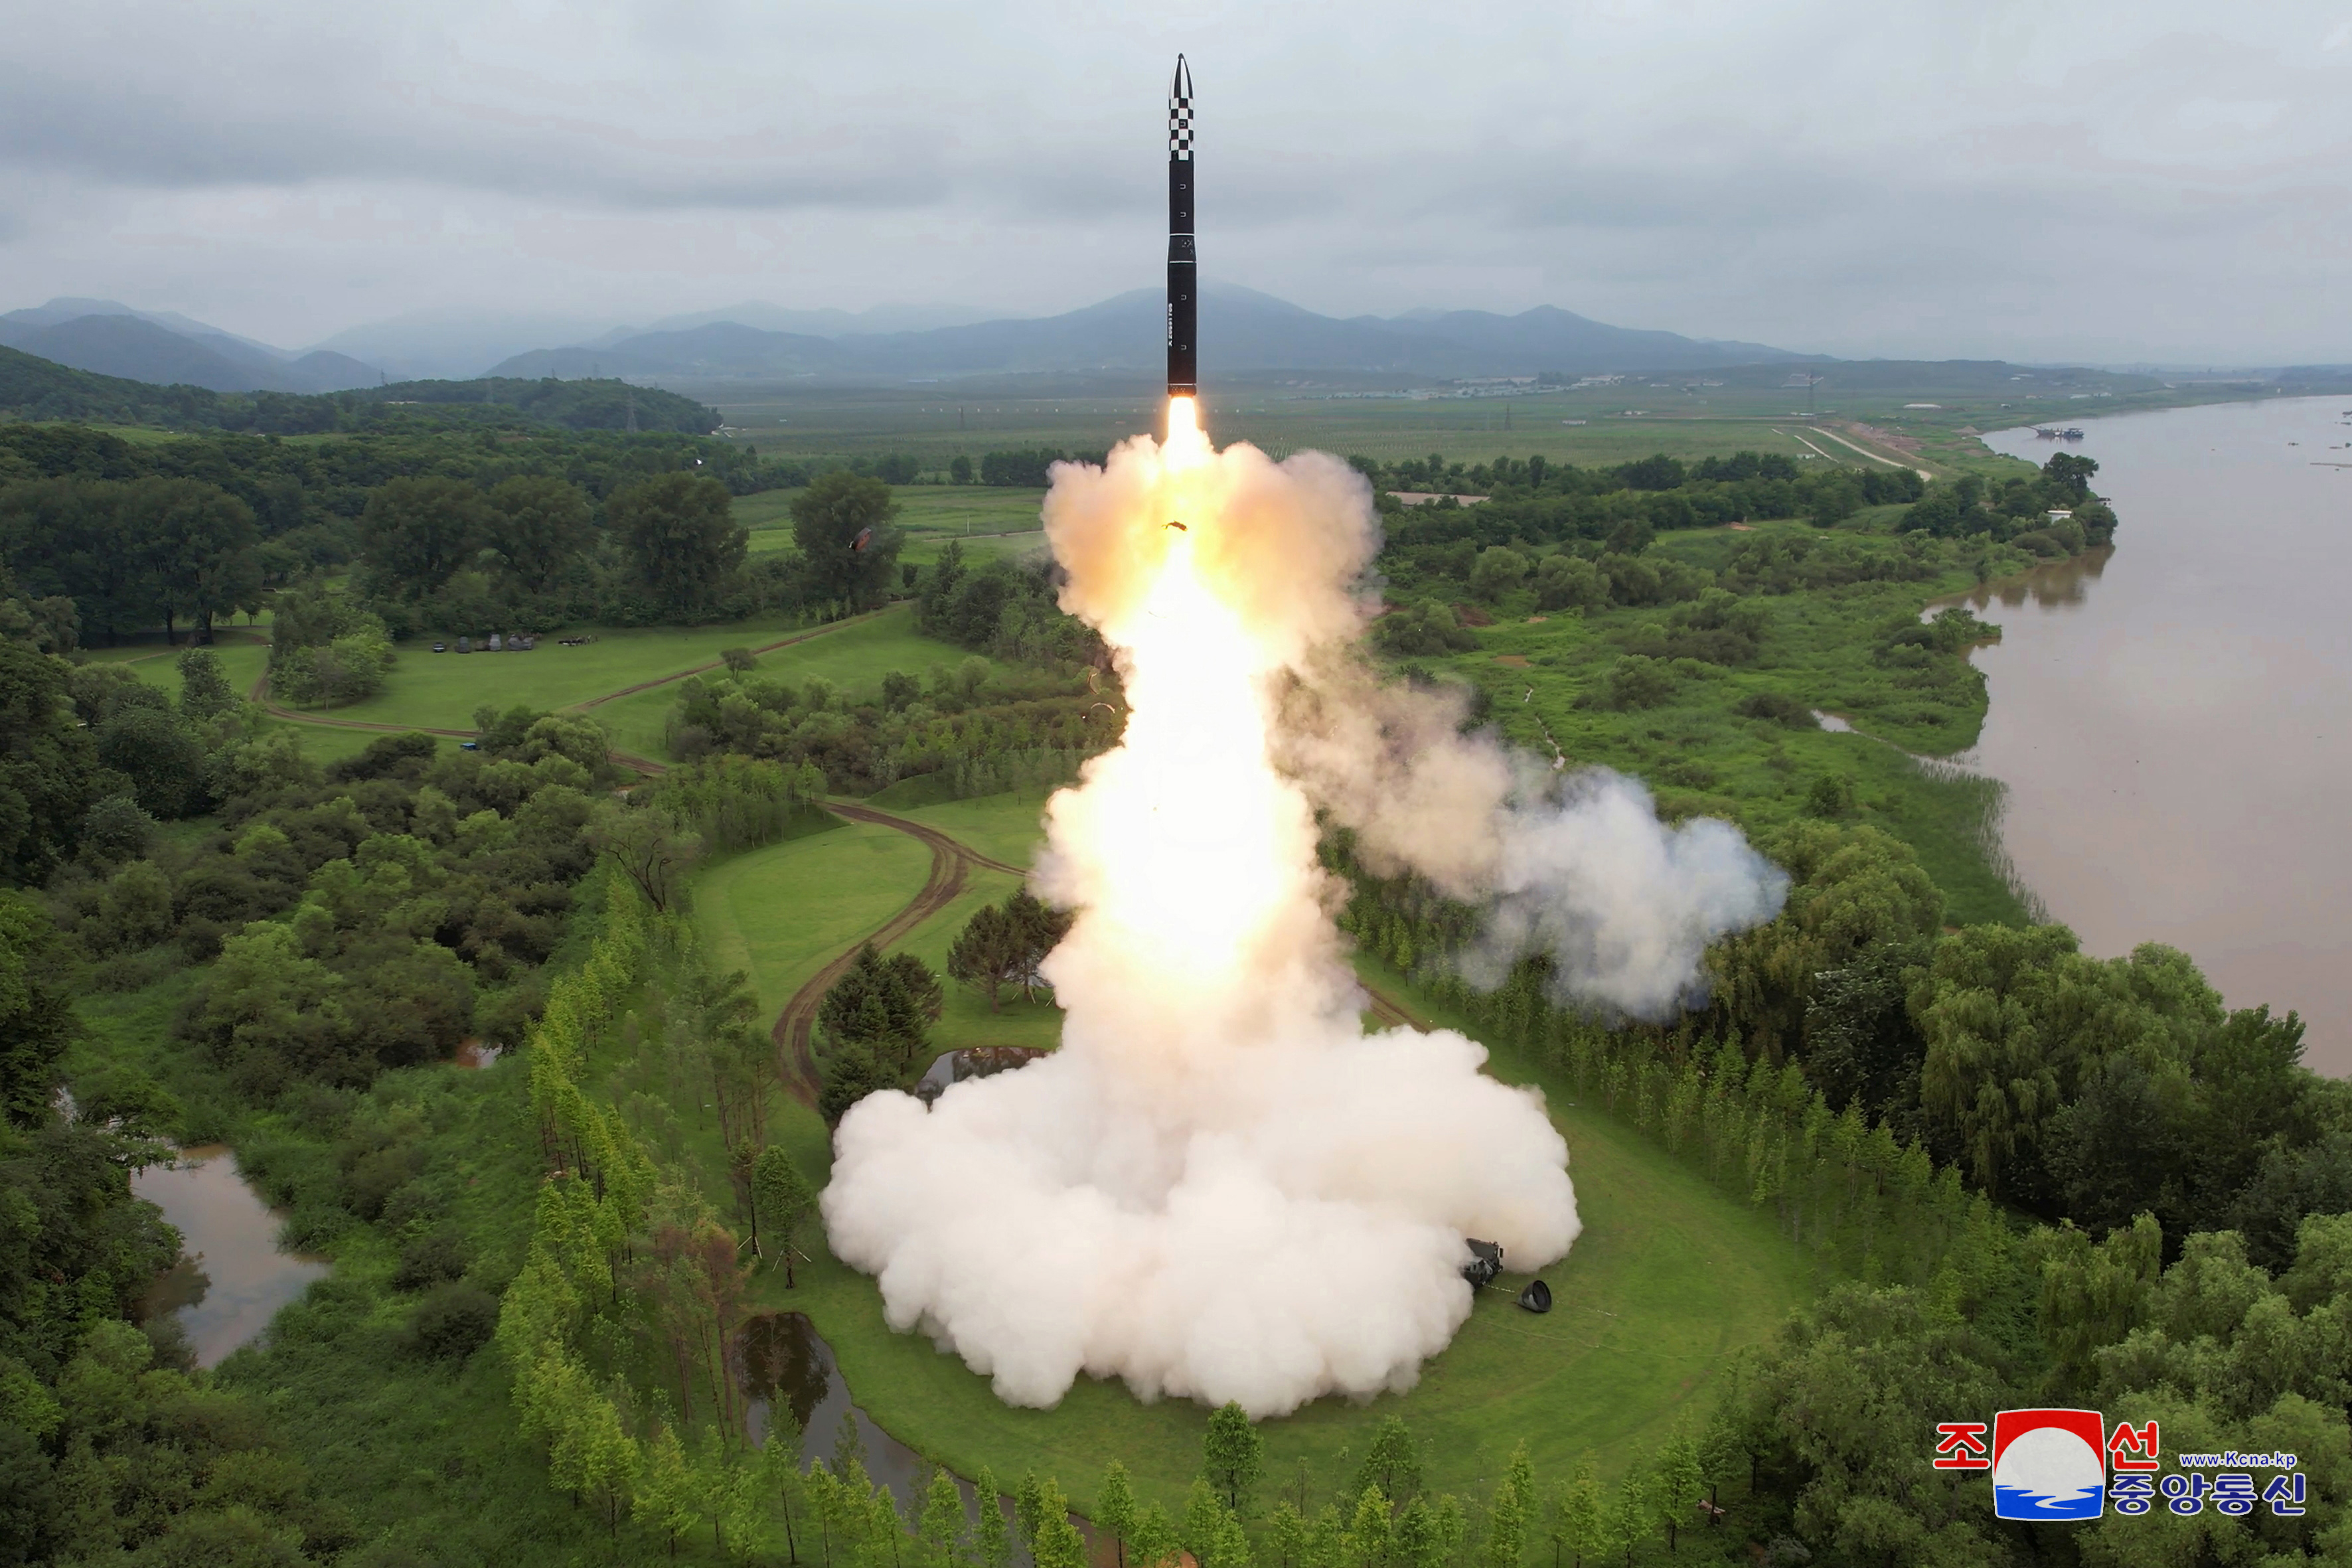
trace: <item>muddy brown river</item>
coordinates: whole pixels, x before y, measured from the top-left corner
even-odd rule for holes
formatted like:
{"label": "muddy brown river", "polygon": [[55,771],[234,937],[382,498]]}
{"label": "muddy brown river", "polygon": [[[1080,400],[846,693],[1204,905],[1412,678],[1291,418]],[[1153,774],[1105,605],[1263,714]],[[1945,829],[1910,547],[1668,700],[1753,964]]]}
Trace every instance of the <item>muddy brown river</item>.
{"label": "muddy brown river", "polygon": [[2190,953],[2231,1005],[2297,1009],[2308,1024],[2305,1060],[2323,1072],[2352,1074],[2352,623],[2344,607],[2352,579],[2352,395],[2219,405],[2083,421],[2085,439],[2060,444],[2019,429],[1987,437],[1995,449],[2039,462],[2059,448],[2097,458],[2096,491],[2112,498],[2121,521],[2115,549],[1974,597],[2005,637],[1976,656],[1990,682],[1990,713],[1979,745],[1961,759],[2008,785],[2002,839],[2022,881],[2099,956],[2121,955],[2140,942],[2163,942]]}

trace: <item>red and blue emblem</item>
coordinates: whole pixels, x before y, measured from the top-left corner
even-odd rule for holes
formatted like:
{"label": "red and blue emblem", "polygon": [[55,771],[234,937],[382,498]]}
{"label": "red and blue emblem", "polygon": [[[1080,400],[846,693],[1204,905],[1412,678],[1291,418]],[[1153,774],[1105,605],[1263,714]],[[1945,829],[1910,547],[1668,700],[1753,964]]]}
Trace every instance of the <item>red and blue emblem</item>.
{"label": "red and blue emblem", "polygon": [[1997,1518],[2012,1521],[2081,1521],[2100,1518],[2104,1510],[2106,1482],[2103,1415],[2100,1412],[2071,1409],[2032,1409],[1998,1412],[1994,1418],[1990,1461]]}

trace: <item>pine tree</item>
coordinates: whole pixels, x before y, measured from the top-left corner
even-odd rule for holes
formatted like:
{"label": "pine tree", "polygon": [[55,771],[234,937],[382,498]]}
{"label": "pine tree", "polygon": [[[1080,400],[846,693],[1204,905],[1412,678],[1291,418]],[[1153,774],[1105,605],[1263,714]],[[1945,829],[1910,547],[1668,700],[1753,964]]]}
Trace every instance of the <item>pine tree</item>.
{"label": "pine tree", "polygon": [[788,1404],[779,1399],[770,1405],[768,1425],[760,1457],[761,1476],[769,1495],[776,1499],[781,1508],[790,1562],[799,1563],[793,1499],[803,1491],[802,1461],[802,1434]]}
{"label": "pine tree", "polygon": [[944,1470],[935,1470],[925,1494],[919,1529],[926,1568],[962,1568],[963,1558],[959,1545],[966,1525],[962,1500],[951,1476]]}
{"label": "pine tree", "polygon": [[666,1537],[670,1555],[675,1558],[678,1534],[691,1528],[697,1520],[695,1484],[676,1430],[665,1426],[657,1427],[644,1447],[644,1465],[631,1505],[632,1516],[660,1531]]}
{"label": "pine tree", "polygon": [[760,1252],[758,1227],[761,1218],[767,1220],[770,1235],[783,1259],[788,1289],[797,1288],[793,1268],[795,1233],[816,1208],[816,1191],[781,1145],[772,1145],[761,1151],[752,1163],[751,1180],[753,1203],[754,1253]]}
{"label": "pine tree", "polygon": [[1057,1484],[1049,1479],[1040,1483],[1036,1501],[1037,1520],[1033,1554],[1036,1568],[1088,1568],[1084,1537],[1068,1517],[1068,1505]]}
{"label": "pine tree", "polygon": [[1524,1440],[1515,1447],[1504,1479],[1497,1485],[1492,1500],[1484,1558],[1486,1568],[1519,1568],[1524,1556],[1528,1524],[1534,1488],[1531,1465]]}
{"label": "pine tree", "polygon": [[1132,1486],[1124,1465],[1114,1459],[1108,1467],[1097,1494],[1092,1522],[1111,1538],[1114,1548],[1116,1568],[1127,1568],[1127,1544],[1136,1523],[1136,1502]]}
{"label": "pine tree", "polygon": [[1003,1512],[1001,1489],[992,1470],[984,1466],[974,1479],[978,1514],[974,1543],[981,1568],[1008,1568],[1013,1553]]}
{"label": "pine tree", "polygon": [[1706,1485],[1706,1472],[1700,1458],[1698,1445],[1686,1429],[1678,1429],[1665,1441],[1659,1457],[1655,1481],[1658,1512],[1668,1534],[1670,1553],[1677,1551],[1678,1525],[1698,1500]]}

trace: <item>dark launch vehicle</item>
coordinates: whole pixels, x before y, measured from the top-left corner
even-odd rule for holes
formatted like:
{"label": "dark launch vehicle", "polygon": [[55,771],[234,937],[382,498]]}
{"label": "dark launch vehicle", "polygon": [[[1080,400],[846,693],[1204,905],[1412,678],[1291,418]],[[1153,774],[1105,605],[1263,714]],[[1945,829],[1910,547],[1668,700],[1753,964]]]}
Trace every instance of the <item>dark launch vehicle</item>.
{"label": "dark launch vehicle", "polygon": [[1197,391],[1197,272],[1195,242],[1192,82],[1184,58],[1179,54],[1170,95],[1169,236],[1166,302],[1168,394],[1171,396],[1193,396]]}

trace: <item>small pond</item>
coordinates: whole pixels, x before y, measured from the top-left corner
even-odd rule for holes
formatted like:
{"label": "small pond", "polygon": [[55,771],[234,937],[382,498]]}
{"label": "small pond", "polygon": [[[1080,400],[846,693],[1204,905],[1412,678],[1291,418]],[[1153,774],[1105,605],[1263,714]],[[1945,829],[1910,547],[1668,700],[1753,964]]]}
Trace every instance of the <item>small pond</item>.
{"label": "small pond", "polygon": [[211,1367],[265,1330],[276,1311],[331,1269],[326,1259],[281,1250],[277,1242],[282,1216],[268,1207],[259,1193],[241,1177],[234,1155],[224,1144],[181,1150],[171,1164],[147,1167],[131,1178],[135,1195],[154,1203],[183,1237],[183,1256],[151,1289],[146,1314],[176,1314],[200,1367]]}

